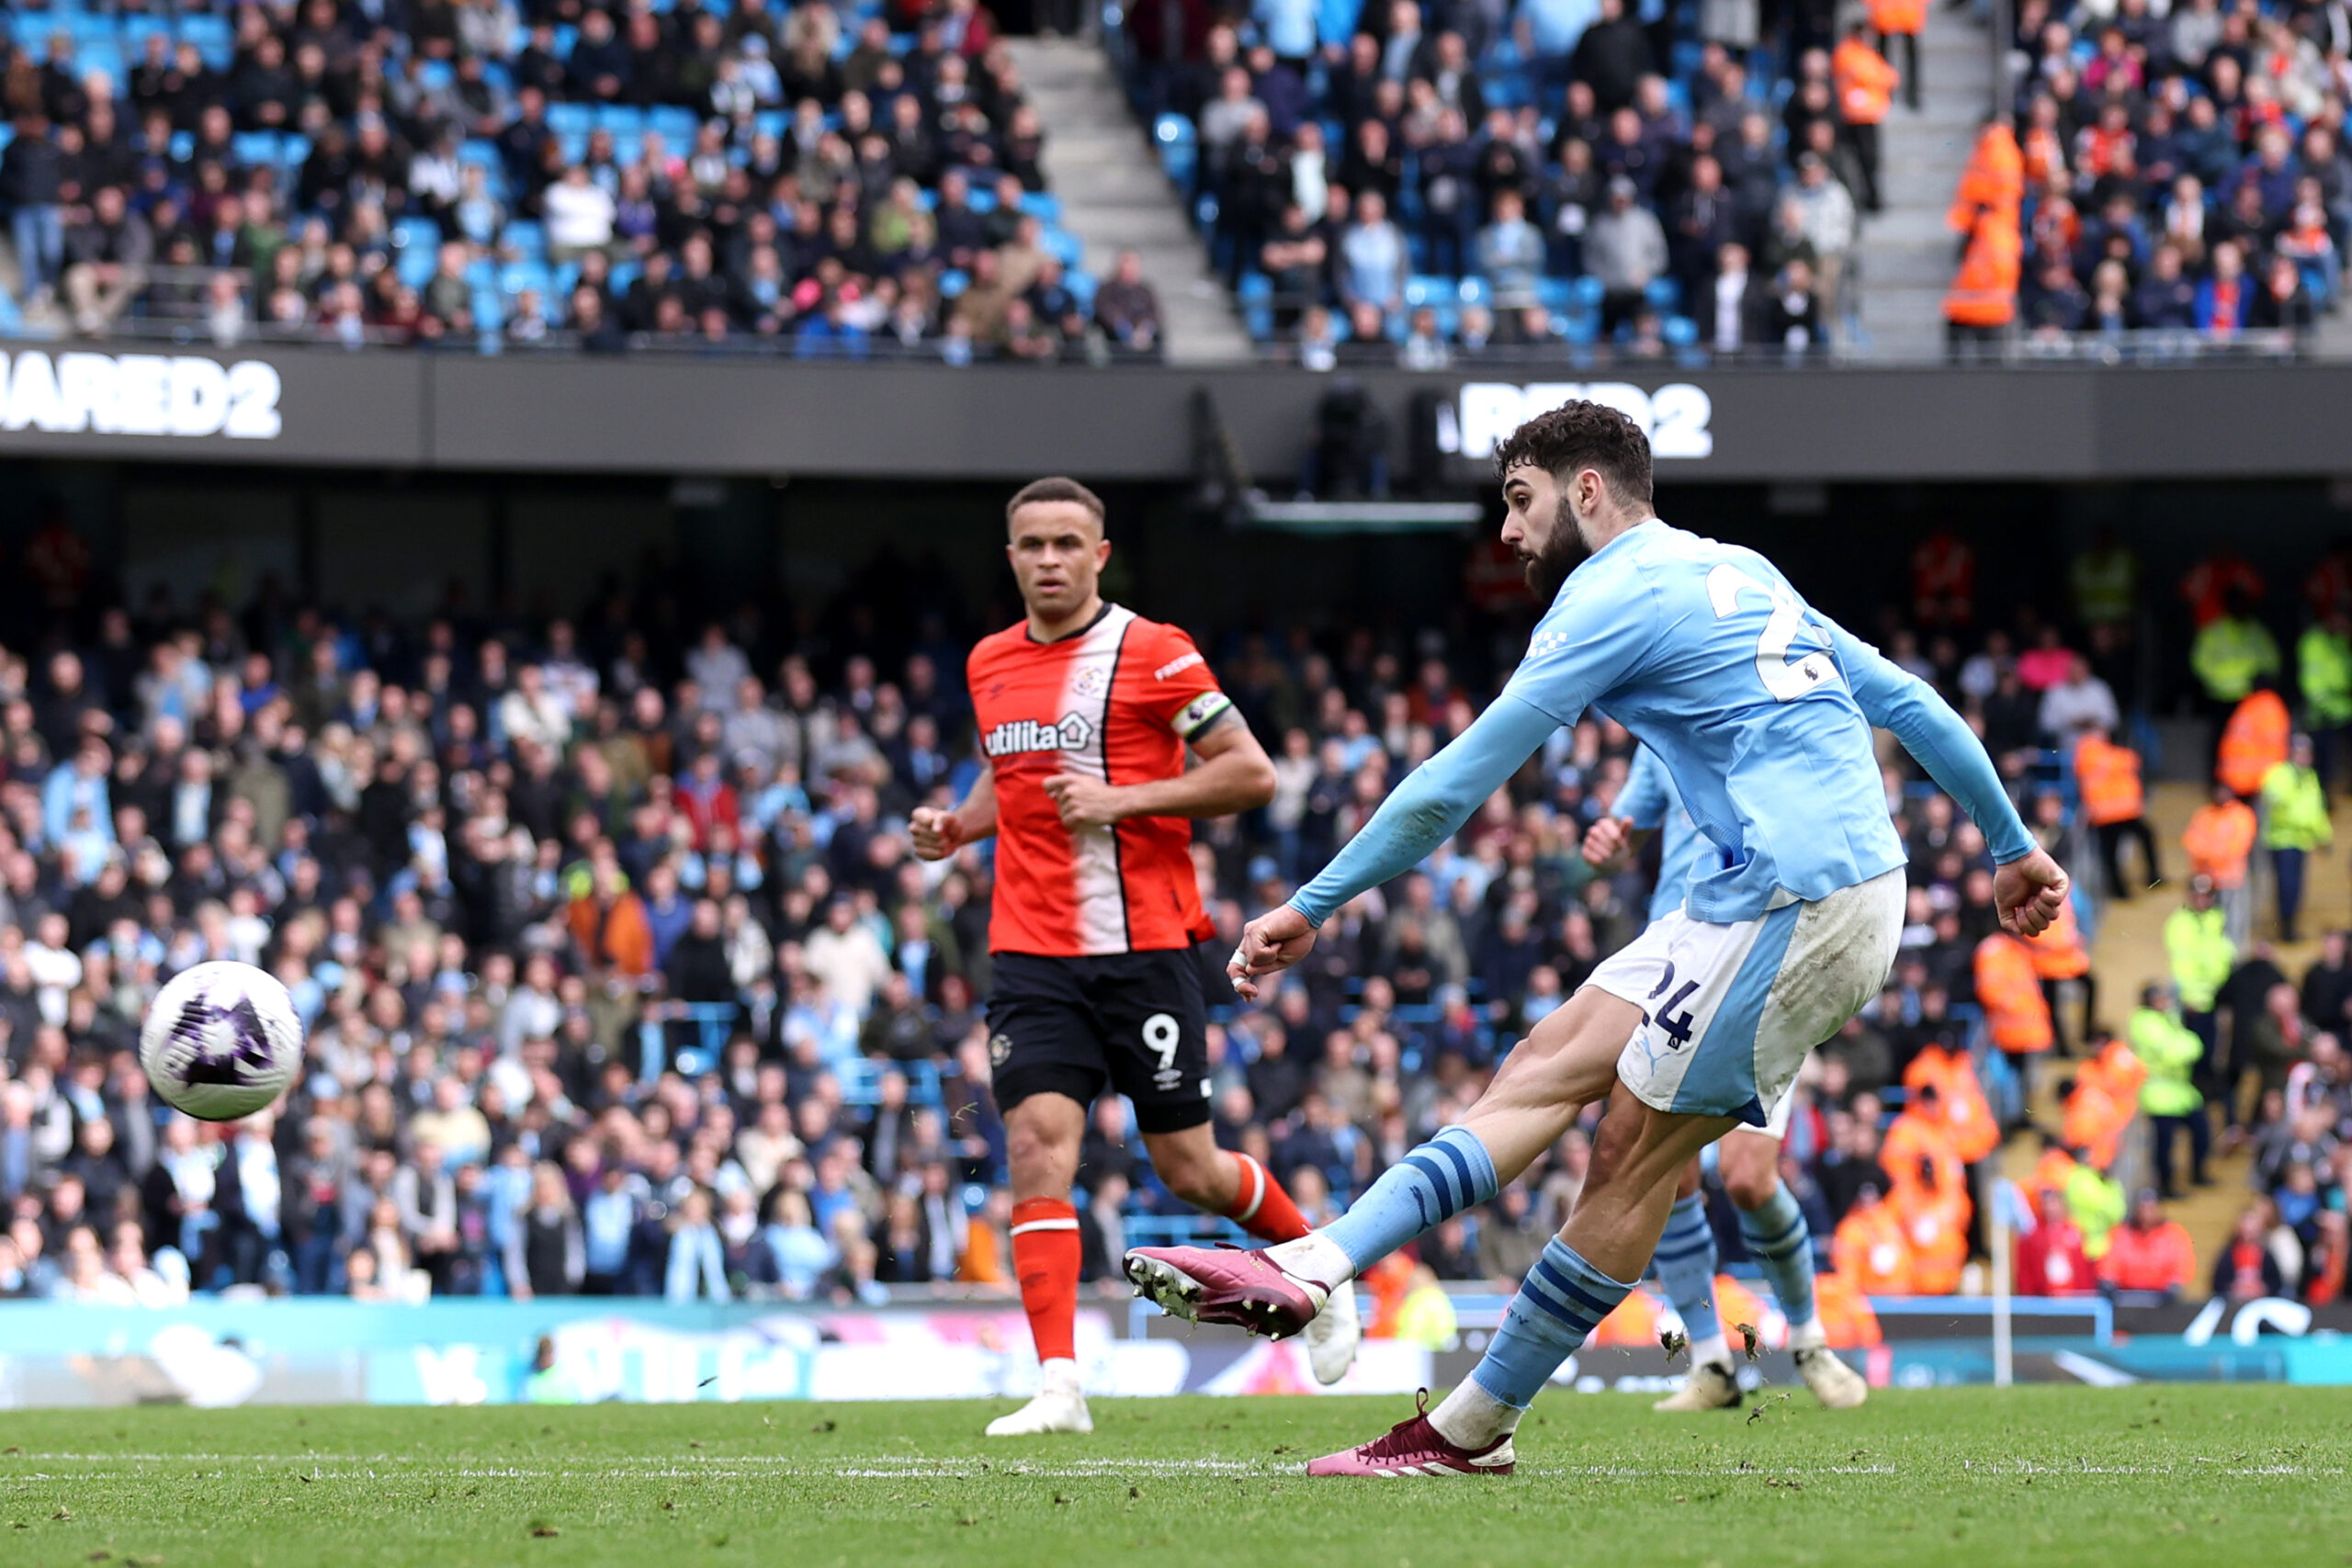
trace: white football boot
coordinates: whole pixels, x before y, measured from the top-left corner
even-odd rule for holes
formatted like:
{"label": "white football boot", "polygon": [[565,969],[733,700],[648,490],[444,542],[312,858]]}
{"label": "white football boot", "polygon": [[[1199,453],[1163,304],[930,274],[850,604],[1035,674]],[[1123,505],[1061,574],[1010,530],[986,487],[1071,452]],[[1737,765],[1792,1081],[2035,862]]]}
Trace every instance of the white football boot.
{"label": "white football boot", "polygon": [[1313,1374],[1318,1382],[1328,1386],[1341,1381],[1351,1364],[1362,1339],[1362,1325],[1352,1282],[1344,1280],[1330,1292],[1322,1308],[1302,1332]]}
{"label": "white football boot", "polygon": [[1821,1345],[1794,1348],[1793,1355],[1798,1371],[1823,1407],[1835,1410],[1849,1409],[1862,1405],[1869,1394],[1869,1385],[1865,1379],[1844,1363],[1833,1351]]}
{"label": "white football boot", "polygon": [[1092,1425],[1076,1362],[1057,1358],[1042,1362],[1039,1392],[1022,1408],[992,1420],[984,1430],[989,1437],[1025,1436],[1061,1432],[1091,1433]]}
{"label": "white football boot", "polygon": [[1653,1404],[1655,1412],[1678,1413],[1738,1408],[1744,1397],[1733,1371],[1724,1364],[1710,1360],[1694,1365],[1679,1391]]}

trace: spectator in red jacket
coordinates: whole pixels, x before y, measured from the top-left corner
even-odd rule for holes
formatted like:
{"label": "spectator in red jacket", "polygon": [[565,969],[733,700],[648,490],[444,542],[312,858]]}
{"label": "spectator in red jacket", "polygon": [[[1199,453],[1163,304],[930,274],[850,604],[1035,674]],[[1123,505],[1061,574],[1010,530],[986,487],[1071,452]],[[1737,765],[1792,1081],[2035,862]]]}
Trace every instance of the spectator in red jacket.
{"label": "spectator in red jacket", "polygon": [[2064,1193],[2055,1190],[2045,1190],[2041,1195],[2039,1225],[2030,1233],[2020,1236],[2015,1245],[2014,1292],[2023,1297],[2063,1297],[2096,1293],[2098,1277],[2085,1252],[2083,1234],[2073,1220]]}

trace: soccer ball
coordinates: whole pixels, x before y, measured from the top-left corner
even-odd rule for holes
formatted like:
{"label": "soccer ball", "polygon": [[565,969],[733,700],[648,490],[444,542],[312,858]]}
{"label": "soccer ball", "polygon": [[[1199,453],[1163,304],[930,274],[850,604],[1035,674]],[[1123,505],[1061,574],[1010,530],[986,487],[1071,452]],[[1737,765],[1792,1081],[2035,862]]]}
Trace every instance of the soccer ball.
{"label": "soccer ball", "polygon": [[158,1097],[198,1120],[235,1122],[275,1102],[293,1080],[303,1059],[303,1032],[286,986],[262,969],[243,963],[220,961],[201,963],[175,976],[163,987],[150,1010],[141,1031],[141,1062]]}

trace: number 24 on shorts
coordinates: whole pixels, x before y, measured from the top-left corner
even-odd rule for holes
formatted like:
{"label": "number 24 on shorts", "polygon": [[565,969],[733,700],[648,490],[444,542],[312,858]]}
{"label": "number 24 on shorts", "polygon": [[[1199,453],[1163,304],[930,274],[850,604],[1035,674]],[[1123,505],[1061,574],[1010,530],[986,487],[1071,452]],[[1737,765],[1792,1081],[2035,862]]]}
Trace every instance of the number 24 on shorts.
{"label": "number 24 on shorts", "polygon": [[[1662,1005],[1644,1012],[1645,1027],[1654,1025],[1668,1036],[1671,1049],[1679,1049],[1689,1043],[1693,1033],[1694,1019],[1683,1005],[1699,987],[1700,981],[1687,980]],[[1648,997],[1654,1004],[1675,986],[1676,971],[1672,962],[1664,964],[1663,976]]]}

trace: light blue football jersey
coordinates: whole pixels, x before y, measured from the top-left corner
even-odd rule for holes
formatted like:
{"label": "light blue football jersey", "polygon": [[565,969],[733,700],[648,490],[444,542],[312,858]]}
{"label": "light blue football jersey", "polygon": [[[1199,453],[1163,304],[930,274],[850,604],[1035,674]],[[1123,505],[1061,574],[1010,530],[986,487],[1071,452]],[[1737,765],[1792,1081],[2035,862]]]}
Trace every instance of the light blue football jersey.
{"label": "light blue football jersey", "polygon": [[1703,863],[1709,872],[1719,867],[1720,854],[1700,833],[1667,769],[1657,754],[1645,746],[1636,750],[1628,775],[1612,806],[1611,815],[1629,819],[1635,829],[1657,831],[1660,837],[1660,861],[1657,882],[1648,906],[1647,918],[1651,922],[1685,905],[1690,881]]}
{"label": "light blue football jersey", "polygon": [[1594,708],[1623,724],[1663,764],[1698,834],[1686,905],[1691,919],[1722,925],[1753,919],[1792,901],[1816,901],[1905,863],[1890,818],[1870,729],[1885,727],[1982,828],[1993,860],[2006,864],[2035,848],[1980,740],[1931,688],[1806,604],[1779,570],[1755,551],[1700,537],[1653,518],[1620,535],[1575,570],[1544,615],[1506,687],[1468,728],[1406,778],[1369,821],[1289,903],[1316,925],[1360,891],[1401,874],[1457,829],[1558,728]]}
{"label": "light blue football jersey", "polygon": [[1816,900],[1905,863],[1905,855],[1891,822],[1863,708],[1841,671],[1834,625],[1810,608],[1777,568],[1756,551],[1708,539],[1651,519],[1617,536],[1568,576],[1504,691],[1566,725],[1596,706],[1621,724],[1666,764],[1698,829],[1721,852],[1722,863],[1690,882],[1688,908],[1693,919],[1722,924],[1753,919],[1788,899]]}

